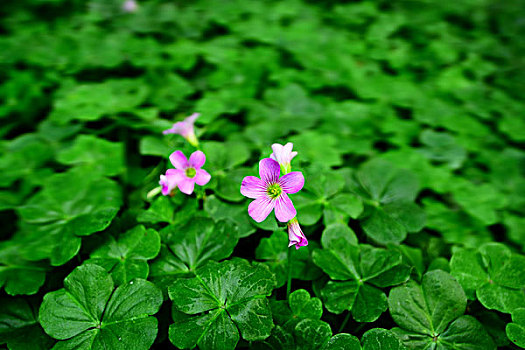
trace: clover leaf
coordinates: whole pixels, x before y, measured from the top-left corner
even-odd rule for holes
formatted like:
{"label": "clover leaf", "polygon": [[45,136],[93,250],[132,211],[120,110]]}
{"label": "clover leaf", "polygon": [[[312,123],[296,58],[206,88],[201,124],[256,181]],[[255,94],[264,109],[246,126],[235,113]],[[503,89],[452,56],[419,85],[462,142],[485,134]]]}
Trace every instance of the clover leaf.
{"label": "clover leaf", "polygon": [[507,203],[507,198],[491,184],[475,184],[469,181],[463,179],[459,179],[452,184],[452,192],[457,203],[469,214],[473,217],[479,220],[484,224],[488,226],[499,222],[498,211],[504,208]]}
{"label": "clover leaf", "polygon": [[10,350],[20,350],[25,349],[46,350],[50,348],[53,342],[44,332],[38,322],[38,313],[33,304],[28,299],[0,299],[0,344],[6,344]]}
{"label": "clover leaf", "polygon": [[[265,261],[265,263],[276,276],[277,282],[276,288],[283,286],[286,282],[286,273],[288,266],[288,256],[287,252],[289,239],[287,234],[283,231],[279,230],[274,232],[270,237],[262,239],[255,253],[256,259]],[[293,252],[292,263],[292,278],[303,280],[313,280],[321,276],[321,272],[318,267],[313,264],[311,255],[314,248],[319,245],[314,242],[310,242],[309,245]]]}
{"label": "clover leaf", "polygon": [[250,341],[263,340],[269,336],[274,325],[272,320],[271,311],[266,296],[270,295],[275,285],[275,277],[266,266],[259,264],[251,265],[245,260],[237,259],[220,263],[211,261],[195,272],[195,277],[186,279],[177,279],[169,288],[169,296],[178,312],[174,314],[174,324],[170,325],[169,334],[170,341],[176,346],[183,349],[193,348],[197,344],[201,350],[213,349],[219,350],[226,349],[234,349],[239,339],[239,332],[245,340]]}
{"label": "clover leaf", "polygon": [[486,243],[477,250],[460,248],[455,251],[451,259],[451,273],[459,281],[469,299],[478,299],[487,309],[494,309],[506,313],[512,313],[514,309],[525,306],[525,294],[522,290],[525,286],[525,256],[511,253],[510,249],[500,243]]}
{"label": "clover leaf", "polygon": [[208,218],[195,218],[182,227],[168,226],[160,231],[162,239],[160,254],[151,264],[151,277],[158,285],[167,287],[173,280],[182,275],[192,274],[200,267],[210,260],[221,260],[230,256],[239,239],[239,235],[237,227],[230,220],[223,220],[216,222]]}
{"label": "clover leaf", "polygon": [[366,234],[373,240],[381,244],[393,243],[398,244],[406,238],[408,232],[417,232],[423,228],[425,223],[425,213],[414,201],[419,189],[417,177],[407,170],[400,170],[395,168],[388,162],[378,159],[374,159],[361,166],[355,175],[352,184],[353,191],[360,196],[367,205],[364,212],[360,217],[361,224]]}
{"label": "clover leaf", "polygon": [[26,134],[10,141],[0,143],[0,150],[2,155],[0,158],[0,171],[2,175],[0,179],[0,187],[9,187],[15,180],[25,177],[31,176],[33,172],[43,165],[46,161],[52,158],[52,150],[49,144],[37,134]]}
{"label": "clover leaf", "polygon": [[389,310],[393,319],[401,328],[392,329],[408,348],[419,349],[434,349],[435,347],[443,349],[469,348],[482,349],[496,349],[492,339],[483,327],[474,317],[463,315],[466,308],[467,298],[460,284],[447,272],[440,270],[434,270],[424,274],[421,285],[412,280],[403,285],[395,287],[391,290],[388,299]]}
{"label": "clover leaf", "polygon": [[375,328],[369,330],[363,334],[362,341],[362,347],[358,338],[352,335],[345,333],[340,333],[332,337],[322,350],[399,350],[403,350],[407,348],[402,343],[391,331],[381,328]]}
{"label": "clover leaf", "polygon": [[296,340],[297,349],[313,350],[320,349],[329,341],[331,336],[332,336],[332,332],[329,324],[323,321],[319,320],[315,320],[310,318],[306,318],[298,323],[297,324],[293,332]]}
{"label": "clover leaf", "polygon": [[230,201],[239,202],[244,198],[239,191],[239,184],[245,176],[249,175],[251,169],[245,168],[236,168],[245,162],[250,156],[248,148],[245,143],[236,141],[222,142],[209,141],[202,144],[202,147],[210,163],[209,171],[212,176],[212,179],[208,187],[214,190],[216,195],[221,198]]}
{"label": "clover leaf", "polygon": [[40,308],[40,322],[46,333],[56,339],[60,340],[56,347],[60,349],[108,349],[148,349],[153,343],[157,334],[157,319],[151,316],[158,311],[163,301],[161,291],[152,283],[142,279],[135,279],[115,289],[112,278],[102,267],[91,264],[86,264],[78,267],[64,279],[64,288],[46,294]]}
{"label": "clover leaf", "polygon": [[154,229],[146,229],[141,225],[127,231],[118,237],[111,235],[107,235],[99,247],[92,252],[89,259],[84,263],[92,263],[103,267],[110,273],[112,278],[116,285],[120,285],[128,282],[135,278],[140,278],[147,279],[149,272],[149,268],[147,260],[155,258],[158,254],[160,250],[160,236]]}
{"label": "clover leaf", "polygon": [[122,202],[119,186],[110,179],[86,175],[86,170],[81,168],[73,168],[65,173],[55,174],[46,181],[43,189],[27,201],[25,205],[18,208],[19,214],[26,225],[22,233],[17,238],[26,243],[23,252],[26,257],[36,260],[49,257],[53,266],[63,265],[77,254],[81,245],[81,237],[89,235],[104,229],[109,225],[119,209]]}
{"label": "clover leaf", "polygon": [[216,221],[227,219],[233,220],[239,229],[239,234],[241,238],[249,236],[256,231],[254,227],[253,228],[252,222],[246,214],[247,210],[247,206],[244,204],[236,204],[224,202],[219,199],[213,195],[206,198],[204,205],[204,208],[212,218]]}
{"label": "clover leaf", "polygon": [[362,350],[360,342],[358,338],[350,334],[344,333],[340,333],[331,337],[329,341],[325,345],[321,350]]}
{"label": "clover leaf", "polygon": [[467,154],[464,148],[457,144],[454,138],[451,134],[442,132],[437,132],[430,130],[424,130],[420,136],[420,141],[426,146],[420,150],[422,154],[431,160],[444,163],[451,169],[457,169],[461,167],[467,156]]}
{"label": "clover leaf", "polygon": [[512,313],[512,323],[508,323],[506,327],[506,333],[508,337],[513,343],[522,348],[525,348],[525,308],[517,308]]}
{"label": "clover leaf", "polygon": [[124,169],[124,149],[122,143],[113,142],[91,135],[79,135],[75,140],[72,146],[66,149],[61,150],[57,155],[57,159],[60,163],[70,165],[91,165],[90,170],[102,175],[112,176],[120,174]]}
{"label": "clover leaf", "polygon": [[172,225],[184,225],[190,218],[194,216],[198,208],[198,202],[186,196],[176,196],[172,197],[166,196],[162,196],[155,199],[151,204],[148,209],[141,211],[136,219],[142,223],[148,223],[152,224],[161,223],[168,223]]}
{"label": "clover leaf", "polygon": [[335,222],[346,223],[350,217],[356,219],[363,211],[363,204],[360,198],[351,193],[343,192],[345,184],[345,180],[342,172],[323,170],[312,167],[307,170],[305,177],[309,179],[305,184],[305,190],[295,194],[294,204],[297,203],[298,218],[301,223],[306,226],[315,224],[322,216],[325,226]]}
{"label": "clover leaf", "polygon": [[29,261],[20,256],[21,246],[15,242],[8,242],[0,242],[0,287],[4,287],[6,293],[10,295],[27,294],[35,294],[45,282],[46,272],[48,269],[48,265],[42,262],[35,262]]}
{"label": "clover leaf", "polygon": [[366,245],[358,245],[354,234],[350,229],[344,230],[330,228],[324,231],[321,242],[324,249],[314,251],[313,256],[314,263],[332,278],[320,291],[329,312],[340,313],[348,309],[357,322],[373,322],[387,309],[387,298],[381,288],[405,282],[410,276],[410,268],[404,264],[402,255],[397,251],[381,249]]}
{"label": "clover leaf", "polygon": [[323,312],[322,302],[319,298],[315,297],[312,298],[308,292],[302,288],[291,293],[287,301],[271,301],[270,304],[272,308],[272,312],[275,323],[290,332],[294,332],[293,331],[299,322],[305,319],[320,320]]}

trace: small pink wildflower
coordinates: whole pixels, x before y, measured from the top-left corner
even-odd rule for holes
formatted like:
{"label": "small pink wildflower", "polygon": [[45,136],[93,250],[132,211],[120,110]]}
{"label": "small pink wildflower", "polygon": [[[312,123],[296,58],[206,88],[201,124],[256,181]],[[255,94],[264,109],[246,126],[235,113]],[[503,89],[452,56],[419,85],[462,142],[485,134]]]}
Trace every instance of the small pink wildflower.
{"label": "small pink wildflower", "polygon": [[240,190],[243,195],[249,198],[256,199],[250,203],[248,210],[249,215],[257,222],[261,222],[265,220],[274,208],[276,217],[281,222],[286,222],[294,218],[297,213],[295,208],[288,194],[292,194],[301,190],[304,185],[304,178],[302,172],[291,172],[280,177],[280,168],[278,162],[270,158],[265,158],[260,161],[259,166],[260,179],[254,176],[248,176],[243,179]]}
{"label": "small pink wildflower", "polygon": [[297,152],[292,152],[293,144],[289,142],[284,146],[280,144],[276,143],[272,145],[273,152],[270,156],[272,159],[278,162],[284,175],[291,171],[291,161],[297,154]]}
{"label": "small pink wildflower", "polygon": [[174,169],[168,169],[166,173],[166,175],[160,175],[160,179],[159,184],[161,185],[162,189],[162,194],[166,196],[171,194],[173,190],[177,187],[176,178],[173,173]]}
{"label": "small pink wildflower", "polygon": [[138,5],[135,0],[127,0],[123,3],[122,7],[123,11],[128,13],[132,13],[136,11],[138,9]]}
{"label": "small pink wildflower", "polygon": [[169,169],[166,173],[166,185],[169,189],[169,185],[175,183],[181,192],[190,195],[193,193],[195,184],[202,186],[206,185],[211,179],[211,175],[206,171],[202,167],[206,161],[206,157],[202,151],[196,151],[192,153],[188,161],[187,157],[179,150],[172,153],[169,158],[175,169]]}
{"label": "small pink wildflower", "polygon": [[307,246],[309,244],[308,243],[307,239],[302,231],[298,221],[297,218],[293,218],[293,219],[289,221],[287,225],[288,226],[289,244],[288,248],[295,244],[295,248],[298,249],[303,246]]}
{"label": "small pink wildflower", "polygon": [[198,113],[194,113],[181,121],[173,124],[171,128],[163,131],[163,134],[178,134],[184,137],[189,143],[195,147],[199,146],[198,145],[198,141],[194,131],[194,121],[201,115]]}

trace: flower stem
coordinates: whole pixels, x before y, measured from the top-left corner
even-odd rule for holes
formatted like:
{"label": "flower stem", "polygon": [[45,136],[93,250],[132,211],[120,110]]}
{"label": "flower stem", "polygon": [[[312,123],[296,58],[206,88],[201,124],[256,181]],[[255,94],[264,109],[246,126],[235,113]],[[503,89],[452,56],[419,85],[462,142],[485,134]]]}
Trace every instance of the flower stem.
{"label": "flower stem", "polygon": [[147,193],[146,197],[149,201],[150,200],[161,192],[162,188],[163,187],[157,186]]}
{"label": "flower stem", "polygon": [[292,254],[294,247],[295,246],[292,246],[288,248],[287,255],[288,271],[287,269],[287,280],[286,297],[288,301],[289,297],[291,291],[292,271]]}
{"label": "flower stem", "polygon": [[350,316],[350,312],[348,311],[347,310],[347,314],[340,327],[338,333],[341,333],[345,327],[349,320]]}

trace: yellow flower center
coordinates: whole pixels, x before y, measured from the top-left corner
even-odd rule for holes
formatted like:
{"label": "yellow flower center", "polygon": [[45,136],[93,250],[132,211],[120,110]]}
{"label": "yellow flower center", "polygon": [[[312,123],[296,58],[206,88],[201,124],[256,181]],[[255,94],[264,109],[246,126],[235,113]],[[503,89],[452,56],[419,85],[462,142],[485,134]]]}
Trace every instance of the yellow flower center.
{"label": "yellow flower center", "polygon": [[195,168],[190,167],[185,170],[185,172],[187,177],[191,178],[195,177],[196,173],[196,172]]}
{"label": "yellow flower center", "polygon": [[276,183],[274,183],[269,186],[267,190],[268,195],[273,199],[274,199],[280,196],[282,192],[282,189],[280,185]]}

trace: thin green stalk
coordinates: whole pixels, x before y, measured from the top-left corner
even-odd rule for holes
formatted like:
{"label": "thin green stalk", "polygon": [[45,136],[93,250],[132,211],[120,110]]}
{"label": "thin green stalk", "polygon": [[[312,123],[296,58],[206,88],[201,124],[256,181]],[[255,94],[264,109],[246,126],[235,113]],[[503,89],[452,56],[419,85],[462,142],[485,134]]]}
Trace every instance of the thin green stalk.
{"label": "thin green stalk", "polygon": [[286,297],[288,301],[288,299],[291,291],[292,271],[292,252],[294,248],[294,246],[288,248],[287,255],[288,270],[287,271],[287,282]]}
{"label": "thin green stalk", "polygon": [[350,316],[350,312],[348,310],[346,316],[341,325],[339,329],[338,333],[341,333],[345,327],[349,320]]}

